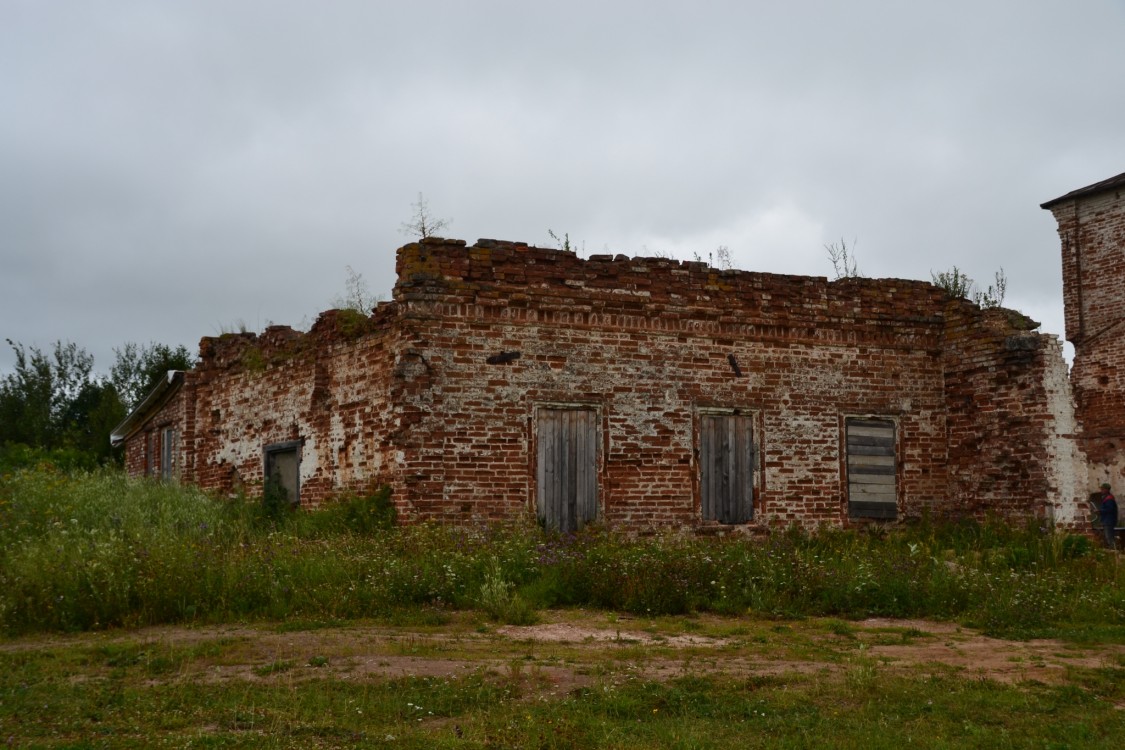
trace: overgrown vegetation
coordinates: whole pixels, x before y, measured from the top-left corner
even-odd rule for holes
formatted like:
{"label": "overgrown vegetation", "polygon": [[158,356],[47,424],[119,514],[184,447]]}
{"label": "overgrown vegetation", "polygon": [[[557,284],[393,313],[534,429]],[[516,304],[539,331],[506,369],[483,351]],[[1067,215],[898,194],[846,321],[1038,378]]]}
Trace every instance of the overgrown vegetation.
{"label": "overgrown vegetation", "polygon": [[830,530],[811,535],[797,530],[772,535],[768,540],[706,539],[672,534],[635,539],[594,527],[577,536],[545,534],[530,524],[486,527],[393,526],[393,510],[385,492],[349,498],[321,512],[269,511],[259,502],[221,502],[191,488],[129,479],[112,472],[70,475],[48,468],[18,471],[0,478],[0,628],[9,633],[254,618],[331,620],[393,616],[406,607],[438,616],[452,608],[481,608],[500,621],[528,622],[537,608],[583,605],[646,615],[707,611],[783,618],[816,615],[855,618],[873,615],[953,619],[995,634],[1125,640],[1125,592],[1114,557],[1093,549],[1086,539],[1035,526],[1016,529],[1007,524],[929,524],[885,534]]}
{"label": "overgrown vegetation", "polygon": [[952,297],[969,299],[983,309],[998,308],[1002,306],[1006,295],[1007,281],[1003,268],[994,273],[994,283],[983,290],[977,288],[976,282],[963,271],[955,265],[950,270],[936,273],[931,271],[932,283],[942,289]]}

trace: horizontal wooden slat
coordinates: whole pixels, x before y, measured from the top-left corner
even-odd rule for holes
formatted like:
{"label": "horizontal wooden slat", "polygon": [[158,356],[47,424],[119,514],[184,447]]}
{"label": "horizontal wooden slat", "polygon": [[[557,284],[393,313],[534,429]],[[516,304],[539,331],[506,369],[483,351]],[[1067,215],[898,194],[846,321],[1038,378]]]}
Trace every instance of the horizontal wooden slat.
{"label": "horizontal wooden slat", "polygon": [[894,423],[885,421],[848,419],[847,424],[848,433],[866,434],[885,434],[890,431],[893,435],[894,427]]}
{"label": "horizontal wooden slat", "polygon": [[894,446],[894,438],[893,433],[877,436],[873,436],[857,435],[849,431],[847,442],[849,447],[867,445]]}
{"label": "horizontal wooden slat", "polygon": [[848,461],[849,467],[861,468],[868,467],[894,467],[895,463],[895,459],[894,455],[878,455],[874,456],[868,455],[853,455],[849,454]]}
{"label": "horizontal wooden slat", "polygon": [[896,478],[894,471],[880,474],[868,473],[858,473],[853,471],[849,473],[849,483],[854,484],[886,485],[895,486]]}
{"label": "horizontal wooden slat", "polygon": [[848,445],[848,456],[895,456],[895,446],[882,446],[868,445],[854,446]]}
{"label": "horizontal wooden slat", "polygon": [[860,501],[883,502],[894,504],[897,500],[894,487],[883,487],[876,485],[853,485],[849,486],[849,497],[852,502]]}

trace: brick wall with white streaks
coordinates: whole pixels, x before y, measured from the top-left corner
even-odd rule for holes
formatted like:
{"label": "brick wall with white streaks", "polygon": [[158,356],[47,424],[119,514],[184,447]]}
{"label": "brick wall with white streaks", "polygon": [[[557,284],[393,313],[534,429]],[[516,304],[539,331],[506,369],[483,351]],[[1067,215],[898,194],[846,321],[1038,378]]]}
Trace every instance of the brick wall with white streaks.
{"label": "brick wall with white streaks", "polygon": [[1109,481],[1117,491],[1125,488],[1125,190],[1113,189],[1093,195],[1080,196],[1050,206],[1057,223],[1062,249],[1066,336],[1074,345],[1075,353],[1070,377],[1074,395],[1080,445],[1088,460],[1087,491],[1094,492],[1102,481]]}

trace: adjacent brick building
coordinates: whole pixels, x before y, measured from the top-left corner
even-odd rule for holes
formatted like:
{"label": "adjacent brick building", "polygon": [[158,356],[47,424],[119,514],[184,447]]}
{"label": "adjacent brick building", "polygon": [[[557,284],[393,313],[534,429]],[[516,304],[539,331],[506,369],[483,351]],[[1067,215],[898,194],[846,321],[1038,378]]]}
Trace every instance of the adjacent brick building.
{"label": "adjacent brick building", "polygon": [[1061,242],[1066,338],[1075,346],[1071,381],[1075,398],[1081,449],[1088,460],[1087,486],[1092,491],[1103,481],[1110,482],[1118,492],[1125,489],[1125,173],[1074,191],[1043,204],[1055,217]]}
{"label": "adjacent brick building", "polygon": [[[604,255],[581,259],[572,253],[506,242],[429,239],[399,249],[393,301],[380,303],[371,316],[328,310],[306,334],[284,327],[202,339],[198,367],[165,384],[115,432],[132,474],[167,465],[178,477],[222,493],[259,492],[265,477],[276,476],[294,501],[314,506],[345,490],[388,484],[402,519],[459,522],[535,517],[554,527],[575,528],[593,519],[624,528],[752,529],[796,523],[806,526],[914,518],[922,515],[1038,517],[1076,524],[1087,478],[1077,443],[1070,391],[1059,340],[1012,310],[984,310],[920,281],[822,278],[717,270],[703,263]],[[172,459],[154,457],[171,445]]]}

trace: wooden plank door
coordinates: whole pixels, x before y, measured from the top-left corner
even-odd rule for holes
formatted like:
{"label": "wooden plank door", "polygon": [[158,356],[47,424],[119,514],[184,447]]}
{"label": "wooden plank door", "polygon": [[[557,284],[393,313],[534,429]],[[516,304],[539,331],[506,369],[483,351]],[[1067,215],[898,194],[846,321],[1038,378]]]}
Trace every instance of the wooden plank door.
{"label": "wooden plank door", "polygon": [[544,408],[537,410],[537,515],[547,528],[567,532],[574,532],[597,517],[597,423],[595,410],[576,408]]}
{"label": "wooden plank door", "polygon": [[728,524],[746,523],[753,517],[753,502],[755,455],[752,427],[752,417],[745,415],[721,414],[703,414],[700,419],[700,474],[702,519]]}

